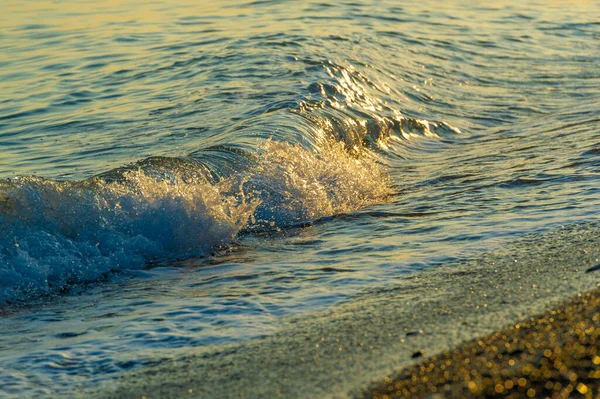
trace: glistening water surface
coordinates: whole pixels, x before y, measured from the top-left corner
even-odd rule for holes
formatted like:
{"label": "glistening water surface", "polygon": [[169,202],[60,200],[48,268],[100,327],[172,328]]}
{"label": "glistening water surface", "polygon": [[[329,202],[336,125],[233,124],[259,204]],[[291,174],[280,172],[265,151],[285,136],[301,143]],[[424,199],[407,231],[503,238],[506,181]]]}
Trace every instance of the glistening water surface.
{"label": "glistening water surface", "polygon": [[498,245],[514,236],[549,229],[562,224],[596,220],[599,207],[600,127],[600,6],[592,2],[502,1],[498,2],[292,1],[59,1],[28,2],[4,0],[0,17],[0,300],[0,394],[18,397],[66,395],[78,386],[110,379],[129,369],[154,364],[180,350],[252,338],[275,331],[282,317],[321,310],[366,288],[392,283],[403,276]]}

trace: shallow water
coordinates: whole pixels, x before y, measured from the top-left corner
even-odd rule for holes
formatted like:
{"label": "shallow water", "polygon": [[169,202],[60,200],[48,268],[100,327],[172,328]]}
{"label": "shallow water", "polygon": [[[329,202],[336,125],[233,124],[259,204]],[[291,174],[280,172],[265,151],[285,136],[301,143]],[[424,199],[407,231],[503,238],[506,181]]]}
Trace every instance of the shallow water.
{"label": "shallow water", "polygon": [[363,290],[497,246],[523,233],[545,231],[564,224],[596,220],[598,211],[600,78],[600,7],[590,2],[547,2],[443,3],[424,1],[398,5],[394,2],[178,1],[170,2],[23,2],[8,0],[0,17],[0,179],[0,362],[0,393],[18,396],[66,394],[76,386],[106,380],[132,368],[153,364],[186,348],[226,343],[268,334],[276,330],[281,317],[322,310]]}

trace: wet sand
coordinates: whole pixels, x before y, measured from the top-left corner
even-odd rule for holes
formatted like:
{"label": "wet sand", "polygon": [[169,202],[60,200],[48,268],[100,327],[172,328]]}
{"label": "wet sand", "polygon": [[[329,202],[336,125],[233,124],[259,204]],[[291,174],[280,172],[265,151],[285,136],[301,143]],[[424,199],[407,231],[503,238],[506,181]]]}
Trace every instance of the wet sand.
{"label": "wet sand", "polygon": [[[540,386],[531,376],[546,375],[549,362],[555,365],[558,379],[564,363],[567,368],[566,378],[571,381],[570,367],[576,367],[562,358],[576,349],[574,341],[561,347],[559,332],[554,341],[548,336],[549,357],[540,357],[536,344],[543,342],[541,332],[533,332],[508,347],[501,345],[502,337],[518,322],[553,309],[579,293],[596,292],[600,271],[584,272],[600,262],[600,225],[561,227],[549,233],[526,236],[458,262],[439,265],[433,269],[399,278],[377,289],[371,289],[328,311],[282,320],[279,331],[263,338],[217,347],[189,348],[173,354],[172,358],[155,365],[131,371],[117,379],[98,386],[83,386],[72,396],[91,398],[245,398],[336,398],[363,397],[382,381],[381,376],[392,376],[424,359],[429,359],[441,368],[442,354],[457,347],[496,356],[505,350],[497,365],[491,364],[490,370],[498,370],[504,384],[510,385],[502,373],[526,372],[515,362],[533,350],[528,382],[523,388],[538,390]],[[582,305],[566,312],[557,313],[551,325],[563,325],[568,335],[568,325],[589,319],[596,322]],[[468,394],[472,394],[470,387],[483,396],[485,374],[475,374],[470,377],[475,386],[467,384]],[[595,389],[591,383],[578,377],[571,383],[573,395],[584,389],[580,382],[591,391]],[[410,385],[427,396],[433,383],[414,382]],[[486,372],[487,363],[475,363],[469,371]],[[515,373],[511,392],[520,392],[519,378]],[[545,322],[534,319],[532,326],[546,327]],[[519,326],[518,335],[528,331],[526,323]],[[489,338],[462,346],[466,342],[485,336]],[[490,385],[495,391],[498,381],[490,377]],[[561,381],[558,393],[570,385]],[[511,355],[516,365],[509,365]],[[374,393],[383,399],[383,393]]]}
{"label": "wet sand", "polygon": [[377,387],[365,393],[364,397],[375,399],[441,397],[464,398],[470,397],[503,398],[564,398],[575,397],[600,398],[600,289],[590,293],[579,295],[553,310],[512,325],[506,329],[461,345],[457,348],[423,361],[402,371],[397,375],[385,378]]}

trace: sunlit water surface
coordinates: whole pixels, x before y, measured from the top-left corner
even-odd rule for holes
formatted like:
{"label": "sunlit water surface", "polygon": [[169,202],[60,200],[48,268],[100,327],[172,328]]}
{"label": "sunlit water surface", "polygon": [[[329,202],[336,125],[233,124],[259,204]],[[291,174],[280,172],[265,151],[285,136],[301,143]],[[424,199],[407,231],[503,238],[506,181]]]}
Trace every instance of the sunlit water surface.
{"label": "sunlit water surface", "polygon": [[275,332],[282,317],[322,310],[364,289],[394,282],[409,274],[494,247],[518,235],[548,230],[563,224],[596,220],[600,202],[600,23],[600,7],[592,2],[434,2],[204,1],[4,1],[0,18],[0,299],[0,396],[59,396],[138,367],[154,364],[186,348],[229,343]]}

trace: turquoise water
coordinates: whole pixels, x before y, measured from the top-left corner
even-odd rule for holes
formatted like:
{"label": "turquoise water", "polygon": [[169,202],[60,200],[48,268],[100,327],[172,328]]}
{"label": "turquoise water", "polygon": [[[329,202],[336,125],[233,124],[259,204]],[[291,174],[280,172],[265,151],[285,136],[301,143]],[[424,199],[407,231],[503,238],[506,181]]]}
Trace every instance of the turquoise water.
{"label": "turquoise water", "polygon": [[544,231],[564,224],[597,220],[599,207],[600,7],[590,2],[409,2],[335,2],[256,1],[88,2],[46,1],[31,3],[8,0],[0,17],[0,308],[0,397],[63,396],[81,386],[108,380],[125,371],[152,364],[192,347],[218,345],[273,333],[282,317],[322,310],[363,290],[497,246],[524,233]]}

